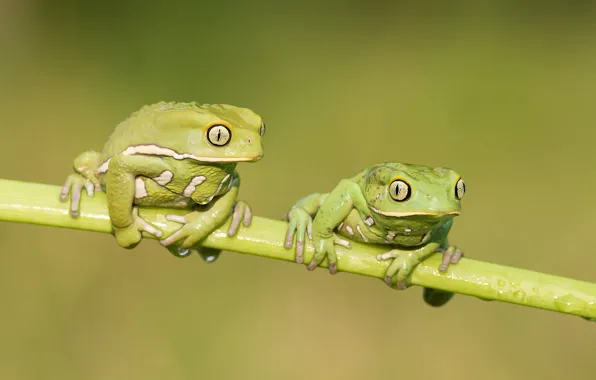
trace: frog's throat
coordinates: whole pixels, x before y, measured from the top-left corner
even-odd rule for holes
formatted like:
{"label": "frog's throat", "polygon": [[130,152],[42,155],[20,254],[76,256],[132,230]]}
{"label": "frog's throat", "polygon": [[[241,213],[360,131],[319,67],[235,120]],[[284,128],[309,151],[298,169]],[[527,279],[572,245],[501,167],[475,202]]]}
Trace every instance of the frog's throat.
{"label": "frog's throat", "polygon": [[[179,153],[170,148],[166,148],[151,144],[152,145],[141,145],[129,146],[119,154],[126,156],[135,155],[144,155],[165,156],[172,157],[177,160],[190,159],[200,162],[237,162],[258,161],[262,156],[262,155],[245,157],[204,157],[198,156],[188,153]],[[99,166],[98,173],[103,173],[107,172],[110,159],[108,159]]]}
{"label": "frog's throat", "polygon": [[460,211],[456,210],[446,211],[385,211],[379,210],[372,206],[369,206],[370,209],[377,214],[387,216],[396,217],[419,216],[442,216],[453,215],[455,216],[460,214]]}

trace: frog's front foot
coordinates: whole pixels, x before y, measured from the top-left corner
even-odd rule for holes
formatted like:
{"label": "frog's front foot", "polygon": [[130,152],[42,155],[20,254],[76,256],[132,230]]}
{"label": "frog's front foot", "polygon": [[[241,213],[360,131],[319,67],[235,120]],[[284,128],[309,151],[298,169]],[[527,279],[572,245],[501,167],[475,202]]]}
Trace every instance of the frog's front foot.
{"label": "frog's front foot", "polygon": [[291,249],[293,245],[294,234],[296,237],[296,262],[300,264],[303,262],[303,256],[305,241],[305,235],[308,234],[309,239],[313,240],[312,231],[312,217],[307,211],[299,207],[295,207],[291,209],[286,217],[289,222],[284,244],[284,248]]}
{"label": "frog's front foot", "polygon": [[392,288],[395,281],[397,289],[403,290],[408,287],[407,279],[416,266],[420,263],[419,257],[413,252],[394,250],[388,252],[377,256],[377,260],[386,260],[393,259],[386,272],[384,282]]}
{"label": "frog's front foot", "polygon": [[325,238],[314,238],[315,253],[311,263],[307,267],[308,270],[313,271],[327,256],[329,263],[329,272],[333,274],[337,273],[337,256],[335,250],[335,245],[340,245],[348,249],[351,249],[351,245],[349,241],[339,238],[332,233],[331,237]]}
{"label": "frog's front foot", "polygon": [[216,223],[214,218],[211,217],[206,213],[195,211],[183,216],[179,215],[166,215],[167,220],[182,224],[183,226],[171,235],[160,241],[160,244],[167,247],[176,243],[176,246],[184,249],[190,249],[198,243],[203,240],[217,228],[219,227]]}
{"label": "frog's front foot", "polygon": [[138,214],[138,209],[134,207],[132,216],[134,221],[129,225],[121,228],[113,226],[113,231],[119,245],[125,248],[134,248],[142,240],[142,232],[146,232],[159,238],[163,233],[141,218]]}
{"label": "frog's front foot", "polygon": [[73,173],[68,176],[67,179],[62,187],[59,199],[62,202],[67,202],[69,193],[71,197],[70,213],[73,218],[77,218],[79,215],[79,208],[83,187],[87,192],[88,196],[93,196],[95,191],[101,191],[101,186],[99,182],[94,182],[79,174]]}
{"label": "frog's front foot", "polygon": [[464,255],[463,251],[458,248],[454,246],[450,246],[446,249],[442,248],[437,248],[436,252],[443,253],[443,257],[441,265],[439,269],[442,272],[446,272],[448,268],[451,264],[457,264]]}
{"label": "frog's front foot", "polygon": [[235,236],[238,230],[241,220],[244,227],[249,227],[251,223],[252,219],[252,211],[250,207],[246,202],[242,201],[237,201],[234,206],[232,218],[227,234],[231,237]]}

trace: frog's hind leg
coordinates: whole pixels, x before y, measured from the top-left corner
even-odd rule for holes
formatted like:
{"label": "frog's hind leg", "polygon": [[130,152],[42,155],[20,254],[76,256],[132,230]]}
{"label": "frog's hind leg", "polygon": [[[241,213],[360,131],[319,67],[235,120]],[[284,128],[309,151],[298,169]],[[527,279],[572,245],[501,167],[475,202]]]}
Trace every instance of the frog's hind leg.
{"label": "frog's hind leg", "polygon": [[79,217],[79,208],[83,187],[89,196],[93,196],[96,191],[101,191],[101,185],[97,177],[96,172],[99,165],[99,161],[100,153],[95,151],[85,151],[75,158],[73,165],[75,173],[69,175],[66,180],[61,190],[60,197],[60,202],[66,202],[70,193],[71,198],[70,213],[73,218]]}

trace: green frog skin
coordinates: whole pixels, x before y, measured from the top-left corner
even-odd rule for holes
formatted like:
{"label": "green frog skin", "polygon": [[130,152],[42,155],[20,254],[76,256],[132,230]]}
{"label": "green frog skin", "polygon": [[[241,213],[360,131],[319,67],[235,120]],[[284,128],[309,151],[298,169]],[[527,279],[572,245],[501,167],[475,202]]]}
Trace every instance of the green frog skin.
{"label": "green frog skin", "polygon": [[[447,168],[433,168],[421,165],[398,163],[379,163],[349,179],[344,179],[329,193],[315,193],[302,198],[292,207],[287,216],[288,226],[284,247],[291,250],[296,235],[296,261],[302,264],[305,238],[312,239],[316,253],[307,268],[313,271],[327,256],[331,275],[337,273],[337,258],[334,245],[341,245],[349,249],[352,241],[390,246],[389,252],[377,256],[377,260],[392,260],[385,276],[385,281],[389,286],[404,289],[408,287],[407,278],[415,267],[426,258],[438,251],[444,253],[440,271],[445,272],[450,264],[456,264],[464,254],[460,249],[448,243],[448,236],[454,217],[460,214],[462,199],[466,191],[466,186],[459,173]],[[424,288],[424,300],[435,307],[447,302],[454,294],[428,288]]]}
{"label": "green frog skin", "polygon": [[171,102],[162,102],[142,107],[117,126],[100,152],[90,151],[83,152],[74,161],[74,173],[67,178],[60,195],[60,200],[65,203],[70,196],[70,215],[78,218],[82,189],[91,197],[97,191],[105,191],[114,234],[119,245],[125,248],[133,248],[142,240],[142,231],[161,238],[164,234],[139,217],[137,206],[165,207],[190,210],[186,216],[168,215],[166,219],[183,224],[180,229],[160,242],[174,254],[183,258],[196,249],[207,262],[217,259],[219,251],[196,246],[207,236],[222,225],[233,212],[232,222],[228,230],[228,236],[235,236],[241,222],[246,228],[250,225],[252,213],[247,203],[237,200],[240,182],[236,168],[237,162],[256,162],[263,157],[263,138],[266,127],[261,117],[250,109],[223,104],[206,104]]}

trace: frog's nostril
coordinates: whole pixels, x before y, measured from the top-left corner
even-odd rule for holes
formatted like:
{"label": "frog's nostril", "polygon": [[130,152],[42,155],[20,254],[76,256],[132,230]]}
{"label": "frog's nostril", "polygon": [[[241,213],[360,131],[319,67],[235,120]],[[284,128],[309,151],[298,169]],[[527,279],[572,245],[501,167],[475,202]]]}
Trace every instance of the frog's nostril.
{"label": "frog's nostril", "polygon": [[247,141],[249,145],[252,141],[249,137],[247,140]]}

